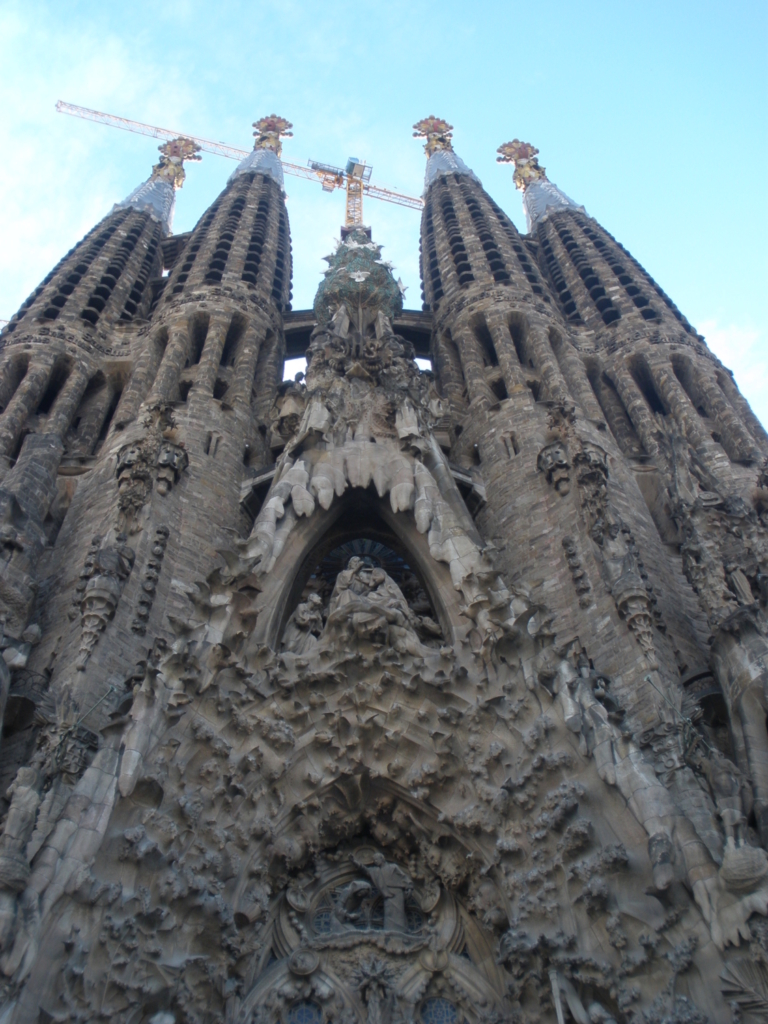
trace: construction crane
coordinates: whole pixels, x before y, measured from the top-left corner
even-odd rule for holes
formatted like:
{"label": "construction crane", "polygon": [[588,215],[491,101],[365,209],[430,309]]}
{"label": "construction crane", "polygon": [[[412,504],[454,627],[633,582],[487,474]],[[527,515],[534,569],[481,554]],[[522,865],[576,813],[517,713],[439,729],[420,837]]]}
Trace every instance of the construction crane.
{"label": "construction crane", "polygon": [[[281,161],[284,173],[309,180],[319,180],[324,191],[331,192],[338,188],[346,188],[346,209],[345,226],[350,227],[363,224],[363,195],[417,210],[423,209],[423,200],[381,186],[370,184],[372,168],[356,158],[350,158],[344,168],[309,160],[307,167]],[[56,110],[62,113],[155,138],[171,140],[181,137],[186,138],[198,145],[202,151],[235,160],[239,162],[249,155],[249,151],[239,149],[220,142],[216,142],[184,133],[145,124],[111,114],[82,107],[59,100],[56,104]]]}

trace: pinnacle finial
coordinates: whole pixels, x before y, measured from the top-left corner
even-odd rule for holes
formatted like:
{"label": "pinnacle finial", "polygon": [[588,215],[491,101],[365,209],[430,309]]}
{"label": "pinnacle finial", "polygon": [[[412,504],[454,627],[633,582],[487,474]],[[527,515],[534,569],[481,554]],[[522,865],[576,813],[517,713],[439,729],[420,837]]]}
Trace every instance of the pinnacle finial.
{"label": "pinnacle finial", "polygon": [[514,163],[515,169],[513,179],[517,188],[523,191],[534,181],[548,180],[545,172],[545,168],[540,166],[537,157],[539,150],[530,144],[516,139],[504,144],[498,148],[497,162],[506,163]]}
{"label": "pinnacle finial", "polygon": [[164,179],[176,189],[181,187],[186,177],[183,165],[184,161],[199,161],[203,158],[198,155],[200,148],[197,144],[186,138],[180,137],[162,144],[158,148],[161,155],[159,162],[153,166],[151,179]]}
{"label": "pinnacle finial", "polygon": [[270,114],[253,123],[255,140],[254,149],[269,149],[279,157],[282,150],[281,137],[292,137],[293,133],[289,130],[293,127],[291,122],[275,114]]}
{"label": "pinnacle finial", "polygon": [[451,139],[453,128],[448,122],[433,115],[429,115],[413,125],[413,135],[417,138],[426,138],[425,151],[428,157],[441,150],[453,150]]}

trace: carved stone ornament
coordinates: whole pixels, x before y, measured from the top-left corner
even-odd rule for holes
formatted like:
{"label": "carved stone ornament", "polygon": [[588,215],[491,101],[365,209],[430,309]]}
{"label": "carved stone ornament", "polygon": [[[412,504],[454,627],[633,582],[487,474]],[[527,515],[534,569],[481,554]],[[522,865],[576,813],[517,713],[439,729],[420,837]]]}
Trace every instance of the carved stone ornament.
{"label": "carved stone ornament", "polygon": [[562,442],[557,441],[551,443],[543,448],[538,455],[537,464],[539,470],[545,474],[548,483],[561,495],[567,495],[570,490],[570,464],[566,447]]}

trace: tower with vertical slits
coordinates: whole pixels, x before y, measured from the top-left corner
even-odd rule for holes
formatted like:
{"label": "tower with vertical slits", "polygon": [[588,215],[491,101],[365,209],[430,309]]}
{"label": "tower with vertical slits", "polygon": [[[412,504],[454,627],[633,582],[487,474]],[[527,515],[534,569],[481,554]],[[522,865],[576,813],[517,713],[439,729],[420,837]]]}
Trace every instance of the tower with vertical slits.
{"label": "tower with vertical slits", "polygon": [[[410,310],[381,250],[387,227],[345,226],[310,310],[291,310],[291,247],[280,154],[291,123],[273,114],[254,123],[255,146],[190,233],[170,234],[174,197],[197,147],[184,138],[165,145],[151,175],[60,262],[3,330],[0,354],[0,603],[4,622],[0,666],[0,996],[5,1024],[112,1019],[120,1024],[502,1024],[764,1021],[768,978],[768,543],[768,436],[727,372],[663,290],[602,226],[547,178],[532,145],[515,140],[498,148],[522,194],[528,232],[522,235],[452,146],[453,126],[432,115],[414,125],[427,156],[420,240],[423,310]],[[307,372],[283,381],[285,357],[306,350]]]}

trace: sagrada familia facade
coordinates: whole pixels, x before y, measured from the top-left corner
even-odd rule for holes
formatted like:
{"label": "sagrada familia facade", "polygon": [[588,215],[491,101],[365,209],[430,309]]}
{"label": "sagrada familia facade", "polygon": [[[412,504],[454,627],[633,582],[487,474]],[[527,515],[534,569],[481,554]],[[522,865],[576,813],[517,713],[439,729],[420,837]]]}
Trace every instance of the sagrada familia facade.
{"label": "sagrada familia facade", "polygon": [[[170,234],[174,196],[196,147],[184,138],[164,145],[150,177],[63,257],[3,330],[0,357],[1,613],[0,1024],[105,1021],[121,1024],[711,1024],[768,1021],[768,436],[725,369],[670,299],[618,241],[548,179],[533,147],[517,140],[499,148],[522,194],[529,232],[522,235],[451,146],[451,125],[432,116],[415,125],[428,156],[420,239],[424,308],[404,311],[401,292],[368,227],[344,229],[311,310],[291,311],[291,244],[279,152],[288,122],[274,115],[257,122],[255,147],[190,233]],[[283,383],[285,357],[307,352],[307,374]]]}

